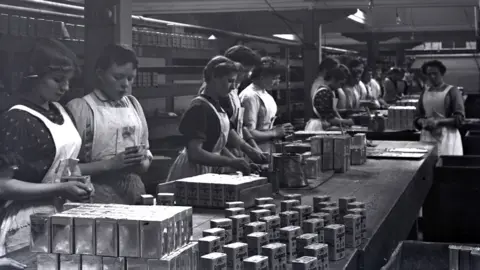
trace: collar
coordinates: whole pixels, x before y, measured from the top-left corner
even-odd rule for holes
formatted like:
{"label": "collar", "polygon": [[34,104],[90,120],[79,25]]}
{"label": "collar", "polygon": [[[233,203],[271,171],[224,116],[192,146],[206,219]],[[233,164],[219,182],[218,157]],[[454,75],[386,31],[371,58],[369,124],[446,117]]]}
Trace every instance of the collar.
{"label": "collar", "polygon": [[200,96],[201,96],[211,103],[217,110],[221,111],[221,107],[219,101],[214,99],[211,97],[202,93]]}
{"label": "collar", "polygon": [[120,100],[114,101],[109,99],[101,90],[97,89],[96,88],[93,92],[93,94],[96,99],[101,102],[110,104],[114,106],[125,106],[125,103],[124,98],[123,96]]}

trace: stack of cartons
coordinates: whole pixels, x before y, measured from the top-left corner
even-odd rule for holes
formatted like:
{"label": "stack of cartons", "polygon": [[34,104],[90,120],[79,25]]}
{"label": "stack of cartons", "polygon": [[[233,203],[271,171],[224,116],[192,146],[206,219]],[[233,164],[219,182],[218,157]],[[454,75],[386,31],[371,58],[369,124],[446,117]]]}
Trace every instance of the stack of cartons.
{"label": "stack of cartons", "polygon": [[311,138],[311,152],[312,156],[320,156],[322,165],[321,168],[322,172],[329,171],[334,169],[334,140],[332,136],[324,135],[316,136]]}
{"label": "stack of cartons", "polygon": [[242,190],[267,184],[267,178],[263,177],[255,176],[225,175],[219,174],[204,174],[188,178],[182,179],[175,181],[175,200],[178,205],[187,205],[195,207],[214,208],[224,208],[226,202],[240,201],[240,193]]}
{"label": "stack of cartons", "polygon": [[351,165],[362,165],[366,162],[367,158],[366,151],[366,143],[367,145],[366,138],[366,134],[362,134],[358,133],[360,134],[356,134],[352,137],[351,150]]}
{"label": "stack of cartons", "polygon": [[347,172],[350,168],[351,161],[350,157],[351,153],[351,137],[348,135],[342,135],[340,136],[334,136],[334,168],[335,172],[342,173],[343,173]]}
{"label": "stack of cartons", "polygon": [[109,269],[131,269],[135,266],[141,269],[160,269],[155,267],[166,264],[171,265],[180,263],[191,268],[198,263],[198,243],[189,243],[192,231],[192,207],[164,206],[133,206],[109,204],[67,204],[64,212],[52,215],[38,214],[31,215],[31,250],[38,253],[38,269]]}
{"label": "stack of cartons", "polygon": [[390,106],[388,112],[387,129],[398,130],[413,130],[414,128],[413,122],[414,122],[416,107],[414,106]]}

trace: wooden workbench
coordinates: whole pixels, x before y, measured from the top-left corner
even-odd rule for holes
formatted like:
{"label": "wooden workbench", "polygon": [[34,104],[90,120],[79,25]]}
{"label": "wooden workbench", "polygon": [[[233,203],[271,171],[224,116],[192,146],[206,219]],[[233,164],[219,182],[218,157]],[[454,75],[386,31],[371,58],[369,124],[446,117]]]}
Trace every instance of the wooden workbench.
{"label": "wooden workbench", "polygon": [[[394,160],[376,160],[370,159],[363,166],[354,166],[346,174],[336,174],[324,183],[315,188],[282,191],[282,193],[298,193],[303,194],[302,203],[312,205],[312,199],[314,195],[325,194],[331,195],[334,200],[344,196],[356,196],[358,201],[366,202],[367,212],[367,238],[358,249],[347,249],[347,255],[345,259],[331,264],[331,270],[344,269],[350,270],[357,269],[373,270],[380,269],[387,260],[399,242],[406,239],[416,219],[417,215],[432,184],[433,165],[437,155],[434,153],[420,161]],[[201,238],[201,232],[209,227],[209,221],[214,218],[223,217],[223,211],[217,210],[194,209],[193,222],[193,239]],[[378,148],[407,147],[427,147],[432,150],[432,146],[416,142],[410,142],[376,141]],[[24,250],[8,256],[33,266],[35,262],[34,257],[30,252]],[[311,183],[313,187],[315,183]]]}

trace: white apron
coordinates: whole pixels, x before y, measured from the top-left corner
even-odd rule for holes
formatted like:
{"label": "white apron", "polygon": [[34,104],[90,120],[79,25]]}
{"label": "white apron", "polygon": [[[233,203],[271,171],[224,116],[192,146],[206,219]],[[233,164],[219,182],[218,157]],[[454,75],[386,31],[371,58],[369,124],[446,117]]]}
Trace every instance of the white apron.
{"label": "white apron", "polygon": [[[328,125],[327,121],[322,120],[320,115],[316,109],[314,105],[313,107],[313,111],[317,117],[318,118],[313,118],[308,121],[305,127],[305,131],[313,131],[311,132],[319,131],[323,131]],[[314,104],[314,99],[317,94],[321,91],[330,91],[329,87],[324,86],[320,86],[314,93],[313,92],[311,97],[312,101],[312,104]],[[338,98],[334,96],[332,105],[334,109],[335,110],[336,110],[338,103]]]}
{"label": "white apron", "polygon": [[[128,96],[124,99],[128,104],[128,106],[119,108],[107,106],[99,106],[93,99],[91,95],[86,95],[84,99],[93,111],[93,120],[94,130],[91,161],[98,161],[110,159],[122,152],[128,147],[137,146],[141,143],[142,127],[142,123],[137,111],[131,101],[134,97]],[[104,203],[135,204],[139,199],[141,194],[145,194],[145,188],[140,176],[134,173],[116,171],[92,176],[92,180],[95,190],[95,194],[92,200],[96,203]]]}
{"label": "white apron", "polygon": [[[243,139],[243,125],[244,109],[241,105],[241,102],[238,93],[238,89],[234,89],[229,93],[229,97],[231,105],[233,111],[230,120],[235,126],[235,130],[239,137]],[[229,149],[235,156],[240,157],[244,157],[243,153],[240,149],[234,148],[229,148]]]}
{"label": "white apron", "polygon": [[[58,209],[55,208],[55,198],[30,201],[8,201],[3,207],[1,215],[2,219],[0,233],[0,256],[28,246],[30,243],[30,215],[36,213],[55,213]],[[62,125],[55,124],[38,112],[32,109],[22,105],[15,105],[9,110],[22,110],[27,112],[42,121],[50,132],[55,145],[56,151],[55,157],[51,166],[44,177],[41,183],[58,183],[64,171],[58,169],[63,160],[70,159],[76,159],[81,148],[82,140],[69,116],[62,106],[57,103],[53,103],[59,110],[64,120]]]}
{"label": "white apron", "polygon": [[[438,149],[438,155],[463,155],[463,148],[460,134],[457,128],[449,127],[441,127],[432,133],[426,130],[422,130],[421,133],[420,141],[425,142],[432,142],[437,143]],[[445,103],[445,99],[452,86],[447,86],[445,90],[441,91],[428,91],[428,89],[424,92],[422,101],[425,112],[425,117],[443,118],[446,114]]]}
{"label": "white apron", "polygon": [[[278,109],[277,105],[274,99],[267,91],[263,90],[254,90],[256,94],[262,102],[262,103],[265,108],[266,114],[264,118],[258,120],[264,120],[260,123],[256,125],[261,127],[259,129],[264,131],[273,129],[277,111]],[[274,149],[274,142],[263,142],[258,144],[259,148],[265,153],[271,153]]]}
{"label": "white apron", "polygon": [[[189,161],[188,157],[187,148],[185,147],[180,153],[180,154],[176,159],[170,170],[167,178],[167,182],[190,177],[203,174],[210,173],[216,173],[221,172],[222,168],[216,167],[207,166],[194,163]],[[197,104],[201,102],[208,104],[211,109],[216,113],[220,123],[221,131],[220,135],[213,149],[212,148],[212,153],[220,155],[227,142],[228,136],[230,129],[230,124],[228,116],[224,111],[220,112],[206,99],[204,97],[198,96],[192,100],[192,105]]]}

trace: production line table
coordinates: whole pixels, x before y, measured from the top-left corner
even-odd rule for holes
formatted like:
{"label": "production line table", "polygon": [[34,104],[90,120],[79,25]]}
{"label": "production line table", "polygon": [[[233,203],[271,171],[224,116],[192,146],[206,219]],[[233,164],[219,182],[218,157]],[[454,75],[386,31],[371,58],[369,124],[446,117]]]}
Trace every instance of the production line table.
{"label": "production line table", "polygon": [[[380,160],[368,159],[366,164],[359,166],[352,166],[347,173],[334,175],[327,181],[315,188],[284,191],[281,193],[298,193],[303,195],[301,203],[311,205],[314,195],[330,195],[334,201],[343,196],[355,196],[358,201],[366,202],[367,214],[367,237],[358,249],[347,249],[345,259],[331,263],[330,270],[354,270],[358,269],[371,270],[379,269],[384,265],[399,242],[406,239],[415,222],[418,213],[425,199],[432,184],[433,169],[437,156],[433,146],[418,142],[374,141],[378,148],[389,148],[422,147],[430,150],[423,160]],[[211,219],[225,217],[222,210],[194,209],[193,224],[193,240],[200,239],[203,230],[208,229]],[[29,265],[29,269],[35,269],[35,257],[27,248],[7,255],[7,256]],[[281,199],[280,195],[275,198],[278,207]],[[314,182],[311,182],[311,186],[318,186]]]}

